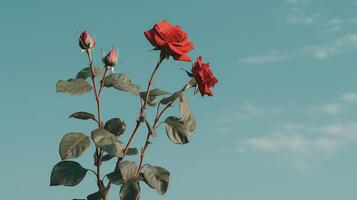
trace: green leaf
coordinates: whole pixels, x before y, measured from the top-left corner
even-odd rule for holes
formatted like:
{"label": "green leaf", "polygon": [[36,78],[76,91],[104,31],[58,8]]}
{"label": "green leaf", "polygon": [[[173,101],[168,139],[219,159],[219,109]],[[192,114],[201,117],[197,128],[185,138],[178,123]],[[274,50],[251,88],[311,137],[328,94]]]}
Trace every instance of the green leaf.
{"label": "green leaf", "polygon": [[[158,101],[158,98],[155,96],[153,96],[149,95],[147,103],[147,105],[152,106],[152,107],[157,105]],[[140,95],[143,100],[143,102],[146,96],[145,95],[145,91],[144,93],[140,93]]]}
{"label": "green leaf", "polygon": [[160,102],[160,103],[166,105],[170,103],[175,101],[177,99],[182,96],[182,92],[180,91],[178,91],[174,93],[170,96],[165,98],[163,98]]}
{"label": "green leaf", "polygon": [[[128,148],[126,155],[128,156],[137,155],[138,153],[138,149],[136,148]],[[108,154],[104,155],[101,159],[101,161],[106,162],[104,161],[108,161],[115,157],[115,156]]]}
{"label": "green leaf", "polygon": [[108,161],[115,157],[117,157],[109,154],[105,154],[107,155],[102,156],[101,161],[106,162],[104,161]]}
{"label": "green leaf", "polygon": [[87,196],[87,200],[101,200],[103,198],[106,191],[106,190],[105,186],[104,188],[102,188],[98,191]]}
{"label": "green leaf", "polygon": [[157,132],[156,131],[146,119],[145,118],[145,122],[148,130],[150,134],[154,136],[155,138],[157,136]]}
{"label": "green leaf", "polygon": [[121,173],[120,170],[115,170],[115,171],[110,173],[106,175],[110,183],[117,185],[121,185],[125,182]]}
{"label": "green leaf", "polygon": [[104,128],[108,131],[112,133],[117,136],[119,136],[123,134],[126,128],[126,124],[119,118],[115,118],[108,120],[105,124]]}
{"label": "green leaf", "polygon": [[56,87],[56,92],[63,92],[67,93],[71,95],[82,95],[88,93],[90,90],[91,92],[92,87],[88,82],[83,79],[70,79],[68,80],[61,80],[57,82]]}
{"label": "green leaf", "polygon": [[130,161],[121,161],[118,166],[125,182],[129,181],[131,179],[136,177],[136,173],[138,168],[135,163],[136,162]]}
{"label": "green leaf", "polygon": [[133,94],[138,96],[140,91],[140,87],[137,85],[133,84],[131,79],[128,75],[120,73],[115,73],[106,77],[104,81],[104,85],[107,87],[113,87],[121,91],[129,92]]}
{"label": "green leaf", "polygon": [[135,155],[139,154],[138,153],[138,149],[136,148],[128,148],[126,155],[130,156]]}
{"label": "green leaf", "polygon": [[152,188],[153,188],[162,195],[166,193],[169,183],[170,176],[170,172],[163,168],[158,166],[146,165],[143,170],[144,172],[144,181]]}
{"label": "green leaf", "polygon": [[179,118],[178,118],[174,116],[169,116],[165,121],[166,127],[166,131],[167,135],[172,142],[176,144],[185,144],[189,142],[189,139],[191,135],[191,133],[188,128],[187,124]]}
{"label": "green leaf", "polygon": [[136,178],[136,172],[138,168],[137,167],[135,163],[136,162],[128,161],[121,161],[118,166],[119,169],[116,169],[114,172],[107,174],[107,177],[112,184],[120,185],[129,181]]}
{"label": "green leaf", "polygon": [[65,134],[60,143],[59,150],[60,155],[62,160],[76,158],[80,156],[88,149],[90,145],[90,141],[89,137],[82,133],[74,132],[69,133]]}
{"label": "green leaf", "polygon": [[193,115],[192,111],[189,106],[187,101],[184,96],[181,96],[180,99],[180,104],[181,120],[185,122],[185,123],[188,127],[189,131],[191,131],[191,132],[195,129],[196,125],[195,117]]}
{"label": "green leaf", "polygon": [[74,118],[84,120],[92,119],[92,120],[96,121],[95,115],[87,112],[77,112],[72,114],[68,117],[70,118]]}
{"label": "green leaf", "polygon": [[[158,88],[157,88],[150,90],[149,95],[150,96],[161,96],[170,94],[169,92],[162,90]],[[146,96],[146,93],[145,94]]]}
{"label": "green leaf", "polygon": [[100,148],[109,154],[115,156],[119,157],[123,157],[122,146],[117,138],[112,134],[104,129],[100,128],[93,130],[91,134],[91,135],[94,142],[95,142],[96,146]]}
{"label": "green leaf", "polygon": [[[157,88],[155,89],[150,90],[149,95],[149,97],[147,103],[149,106],[153,106],[157,105],[158,102],[157,97],[160,96],[167,95],[171,93],[165,91],[158,88]],[[143,100],[144,101],[145,101],[146,95],[146,91],[144,92],[140,92],[140,96]]]}
{"label": "green leaf", "polygon": [[140,196],[140,186],[138,181],[136,180],[132,180],[128,182],[123,184],[121,187],[120,192],[120,200],[139,200]]}
{"label": "green leaf", "polygon": [[[81,71],[77,73],[76,78],[77,79],[81,78],[82,79],[86,79],[90,77],[91,76],[90,69],[91,68],[87,67],[81,70]],[[94,74],[94,76],[97,77],[101,78],[104,74],[105,69],[104,68],[95,67],[93,68]]]}
{"label": "green leaf", "polygon": [[83,168],[79,163],[72,161],[62,161],[58,163],[57,163],[52,170],[51,175],[50,182],[50,186],[56,186],[60,185],[67,186],[74,186],[80,183],[81,181],[85,176],[87,172],[87,169]]}

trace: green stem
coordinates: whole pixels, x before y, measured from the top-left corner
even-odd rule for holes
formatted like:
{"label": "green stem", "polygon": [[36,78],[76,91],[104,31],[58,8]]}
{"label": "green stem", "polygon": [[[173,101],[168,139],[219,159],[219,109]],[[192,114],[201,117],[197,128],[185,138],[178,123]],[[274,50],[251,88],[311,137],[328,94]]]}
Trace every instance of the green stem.
{"label": "green stem", "polygon": [[[145,156],[146,150],[150,143],[151,143],[150,140],[151,135],[150,131],[148,131],[146,139],[144,146],[141,151],[140,161],[138,169],[136,173],[136,176],[139,176],[141,171],[143,167],[143,163]],[[154,130],[155,128],[160,119],[162,115],[166,110],[172,106],[172,104],[177,100],[175,99],[169,103],[159,112],[159,107],[160,103],[158,106],[157,111],[155,118],[154,124],[153,125]],[[187,90],[190,86],[188,82],[180,91],[183,92]]]}
{"label": "green stem", "polygon": [[118,168],[118,166],[121,160],[123,160],[126,155],[129,148],[131,144],[143,121],[145,113],[146,108],[148,101],[150,90],[151,87],[153,82],[154,77],[160,65],[164,59],[165,58],[162,53],[160,56],[159,60],[156,65],[150,77],[147,88],[146,92],[146,96],[144,100],[144,103],[141,105],[140,112],[139,116],[136,122],[136,125],[125,147],[123,151],[124,154],[123,157],[117,159],[116,168]]}

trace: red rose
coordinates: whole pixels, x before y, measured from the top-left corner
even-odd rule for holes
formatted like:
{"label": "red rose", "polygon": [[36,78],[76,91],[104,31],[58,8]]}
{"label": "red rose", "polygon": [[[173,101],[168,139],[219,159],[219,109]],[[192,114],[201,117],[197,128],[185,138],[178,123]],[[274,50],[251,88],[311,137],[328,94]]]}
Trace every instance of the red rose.
{"label": "red rose", "polygon": [[213,96],[213,94],[210,88],[214,87],[214,86],[218,81],[210,69],[210,67],[209,63],[203,63],[201,57],[198,57],[196,63],[193,64],[192,70],[192,74],[196,81],[198,86],[198,88],[202,96],[206,95],[205,94],[209,96]]}
{"label": "red rose", "polygon": [[118,60],[118,52],[117,50],[113,48],[106,56],[102,58],[102,62],[107,66],[115,66],[117,64]]}
{"label": "red rose", "polygon": [[79,46],[83,49],[90,49],[94,47],[96,43],[95,41],[87,31],[85,31],[81,33],[79,40]]}
{"label": "red rose", "polygon": [[194,44],[189,41],[187,33],[185,32],[178,26],[171,25],[168,21],[164,20],[154,25],[152,29],[144,32],[145,36],[154,47],[169,56],[173,56],[174,60],[185,61],[191,62],[191,58],[186,54],[194,48]]}

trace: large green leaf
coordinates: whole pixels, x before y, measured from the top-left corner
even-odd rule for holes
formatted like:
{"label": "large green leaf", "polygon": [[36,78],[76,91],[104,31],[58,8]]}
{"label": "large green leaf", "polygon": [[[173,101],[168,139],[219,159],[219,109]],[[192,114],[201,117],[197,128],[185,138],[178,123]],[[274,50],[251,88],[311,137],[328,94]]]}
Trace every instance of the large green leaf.
{"label": "large green leaf", "polygon": [[90,90],[91,92],[92,87],[86,80],[82,79],[70,79],[68,80],[61,80],[57,82],[56,87],[56,92],[63,92],[67,93],[71,95],[82,95],[88,93]]}
{"label": "large green leaf", "polygon": [[139,95],[140,89],[141,88],[137,85],[133,84],[131,79],[128,75],[120,73],[115,73],[106,77],[104,81],[104,85],[107,87],[113,87],[121,91],[129,92],[135,95]]}
{"label": "large green leaf", "polygon": [[189,106],[187,101],[184,96],[181,96],[180,99],[180,104],[181,120],[185,122],[185,123],[188,127],[188,128],[191,132],[195,129],[196,125],[195,117],[193,115],[192,111]]}
{"label": "large green leaf", "polygon": [[117,136],[119,136],[123,134],[126,128],[126,124],[119,118],[113,118],[109,120],[105,123],[105,124],[104,128],[108,131],[112,133]]}
{"label": "large green leaf", "polygon": [[122,185],[120,191],[120,200],[139,200],[140,196],[140,186],[138,181],[136,180],[130,180]]}
{"label": "large green leaf", "polygon": [[96,121],[95,115],[91,113],[80,111],[82,112],[77,112],[70,115],[69,118],[74,118],[84,120],[92,119],[92,120]]}
{"label": "large green leaf", "polygon": [[121,161],[118,166],[125,182],[126,182],[135,177],[138,168],[135,163],[136,162],[130,161]]}
{"label": "large green leaf", "polygon": [[60,143],[59,150],[60,155],[62,159],[62,160],[76,158],[80,156],[88,149],[90,145],[90,141],[89,137],[82,133],[74,132],[69,133],[65,134]]}
{"label": "large green leaf", "polygon": [[143,170],[144,172],[144,180],[149,186],[153,188],[162,195],[165,193],[166,193],[169,183],[170,176],[170,172],[163,168],[158,166],[146,165]]}
{"label": "large green leaf", "polygon": [[83,168],[79,163],[72,161],[62,161],[58,163],[57,163],[52,170],[51,175],[50,182],[50,186],[56,186],[60,185],[67,186],[74,186],[80,183],[81,181],[85,176],[87,172],[87,169]]}
{"label": "large green leaf", "polygon": [[169,138],[173,143],[178,144],[185,144],[189,142],[189,139],[191,135],[191,133],[186,123],[179,118],[178,118],[174,116],[170,116],[165,120],[166,128],[166,132]]}
{"label": "large green leaf", "polygon": [[118,170],[117,168],[114,172],[108,174],[107,177],[111,183],[118,185],[120,185],[129,181],[136,178],[136,173],[138,168],[135,163],[136,162],[130,161],[121,161],[118,166]]}
{"label": "large green leaf", "polygon": [[120,185],[124,183],[125,182],[121,173],[120,170],[115,170],[115,171],[110,173],[106,175],[110,183],[117,185]]}
{"label": "large green leaf", "polygon": [[92,131],[91,135],[94,142],[95,142],[96,146],[100,148],[109,154],[115,156],[119,157],[123,157],[123,154],[122,149],[123,151],[122,145],[116,137],[112,134],[104,129],[100,128],[99,128]]}
{"label": "large green leaf", "polygon": [[[81,70],[81,71],[77,73],[76,77],[77,79],[81,78],[82,79],[86,79],[90,77],[91,76],[90,69],[91,68],[87,67]],[[97,77],[102,78],[102,77],[104,74],[105,69],[104,68],[94,67],[93,66],[94,76]]]}

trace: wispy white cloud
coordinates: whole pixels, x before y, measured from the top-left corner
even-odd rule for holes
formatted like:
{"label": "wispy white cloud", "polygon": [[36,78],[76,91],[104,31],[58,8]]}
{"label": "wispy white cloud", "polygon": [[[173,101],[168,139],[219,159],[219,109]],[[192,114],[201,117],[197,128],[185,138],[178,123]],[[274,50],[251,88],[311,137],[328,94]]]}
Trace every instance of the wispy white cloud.
{"label": "wispy white cloud", "polygon": [[287,0],[285,1],[289,4],[309,4],[312,2],[309,0]]}
{"label": "wispy white cloud", "polygon": [[320,45],[312,45],[304,48],[303,52],[304,51],[306,55],[309,55],[315,57],[313,58],[321,59],[325,59],[332,56],[357,48],[357,34],[355,33],[351,34],[345,35],[330,42]]}
{"label": "wispy white cloud", "polygon": [[331,124],[321,127],[321,131],[335,137],[350,140],[357,140],[357,122],[351,122],[347,123]]}
{"label": "wispy white cloud", "polygon": [[[341,136],[342,133],[346,133],[342,129],[343,124],[333,127],[329,125],[319,126],[312,126],[305,124],[298,124],[298,126],[292,124],[282,124],[265,136],[255,137],[248,138],[238,143],[239,148],[235,149],[240,153],[258,152],[280,154],[287,164],[297,169],[305,169],[313,165],[313,161],[325,159],[335,154],[339,147],[345,144],[345,140],[346,136]],[[331,136],[333,132],[335,135]]]}
{"label": "wispy white cloud", "polygon": [[326,21],[323,25],[327,32],[337,32],[342,30],[342,28],[346,23],[346,21],[342,19],[338,18],[331,18],[333,19],[329,19],[327,22]]}
{"label": "wispy white cloud", "polygon": [[317,23],[320,18],[320,14],[316,13],[311,13],[307,11],[310,3],[312,2],[308,0],[285,0],[288,6],[287,9],[288,11],[286,17],[286,23],[291,24],[311,25]]}
{"label": "wispy white cloud", "polygon": [[[280,156],[291,166],[298,169],[306,169],[313,165],[316,160],[321,161],[337,153],[340,148],[351,143],[357,143],[357,120],[341,122],[337,117],[325,117],[328,116],[342,114],[354,107],[357,100],[357,93],[353,92],[347,92],[335,98],[335,102],[327,102],[319,106],[311,106],[307,109],[314,113],[318,113],[317,117],[321,123],[313,123],[308,120],[300,120],[299,122],[285,123],[278,124],[264,128],[265,134],[255,135],[251,133],[245,138],[239,140],[234,148],[236,152],[241,153],[259,152],[266,153],[272,153]],[[301,118],[309,117],[310,113],[303,112]],[[284,117],[285,113],[281,113],[280,117]],[[262,117],[270,117],[263,114]],[[236,124],[233,120],[230,124]],[[225,128],[229,129],[229,123]],[[242,132],[243,130],[238,131]]]}
{"label": "wispy white cloud", "polygon": [[308,107],[304,112],[305,114],[310,115],[322,115],[326,114],[331,115],[338,114],[342,112],[348,108],[353,103],[357,103],[357,93],[355,92],[347,92],[338,97],[337,100],[334,102],[332,102],[321,105],[313,106]]}
{"label": "wispy white cloud", "polygon": [[[230,111],[231,115],[225,115],[225,117],[222,117],[217,121],[222,124],[227,124],[238,121],[239,120],[245,120],[250,119],[264,115],[263,114],[263,110],[259,108],[254,104],[251,102],[245,102],[237,108],[236,111]],[[226,133],[228,130],[224,128],[217,130],[222,133]]]}
{"label": "wispy white cloud", "polygon": [[311,106],[307,108],[304,112],[305,114],[310,115],[316,115],[327,114],[331,115],[336,114],[340,112],[343,106],[342,104],[336,103],[328,103],[330,104],[326,104],[319,106]]}
{"label": "wispy white cloud", "polygon": [[285,134],[279,134],[275,135],[272,135],[265,137],[250,138],[243,141],[242,145],[249,149],[262,151],[269,152],[275,152],[290,153],[302,155],[321,154],[327,156],[334,152],[338,144],[337,140],[326,137],[321,137],[309,138],[300,134],[291,134],[293,135]]}
{"label": "wispy white cloud", "polygon": [[346,93],[341,96],[341,100],[345,102],[349,102],[349,103],[353,102],[357,102],[357,93],[355,92],[348,92]]}
{"label": "wispy white cloud", "polygon": [[342,53],[357,49],[357,32],[352,34],[348,34],[335,39],[329,42],[324,43],[320,44],[310,45],[300,48],[284,51],[275,50],[270,52],[266,54],[256,56],[252,56],[240,59],[239,63],[248,64],[265,64],[281,62],[290,59],[302,57],[309,57],[314,59],[323,60]]}
{"label": "wispy white cloud", "polygon": [[286,60],[288,57],[288,55],[283,54],[279,51],[278,50],[274,50],[264,55],[254,56],[247,57],[240,60],[242,61],[239,62],[246,64],[267,64],[271,63],[280,62]]}
{"label": "wispy white cloud", "polygon": [[235,116],[236,117],[240,119],[249,119],[255,117],[261,116],[262,114],[262,110],[261,110],[255,105],[250,102],[245,102],[236,113]]}
{"label": "wispy white cloud", "polygon": [[292,8],[290,12],[287,16],[286,18],[286,22],[290,24],[297,24],[310,25],[316,23],[320,17],[320,15],[318,14],[308,14],[304,9],[295,7],[293,8]]}

